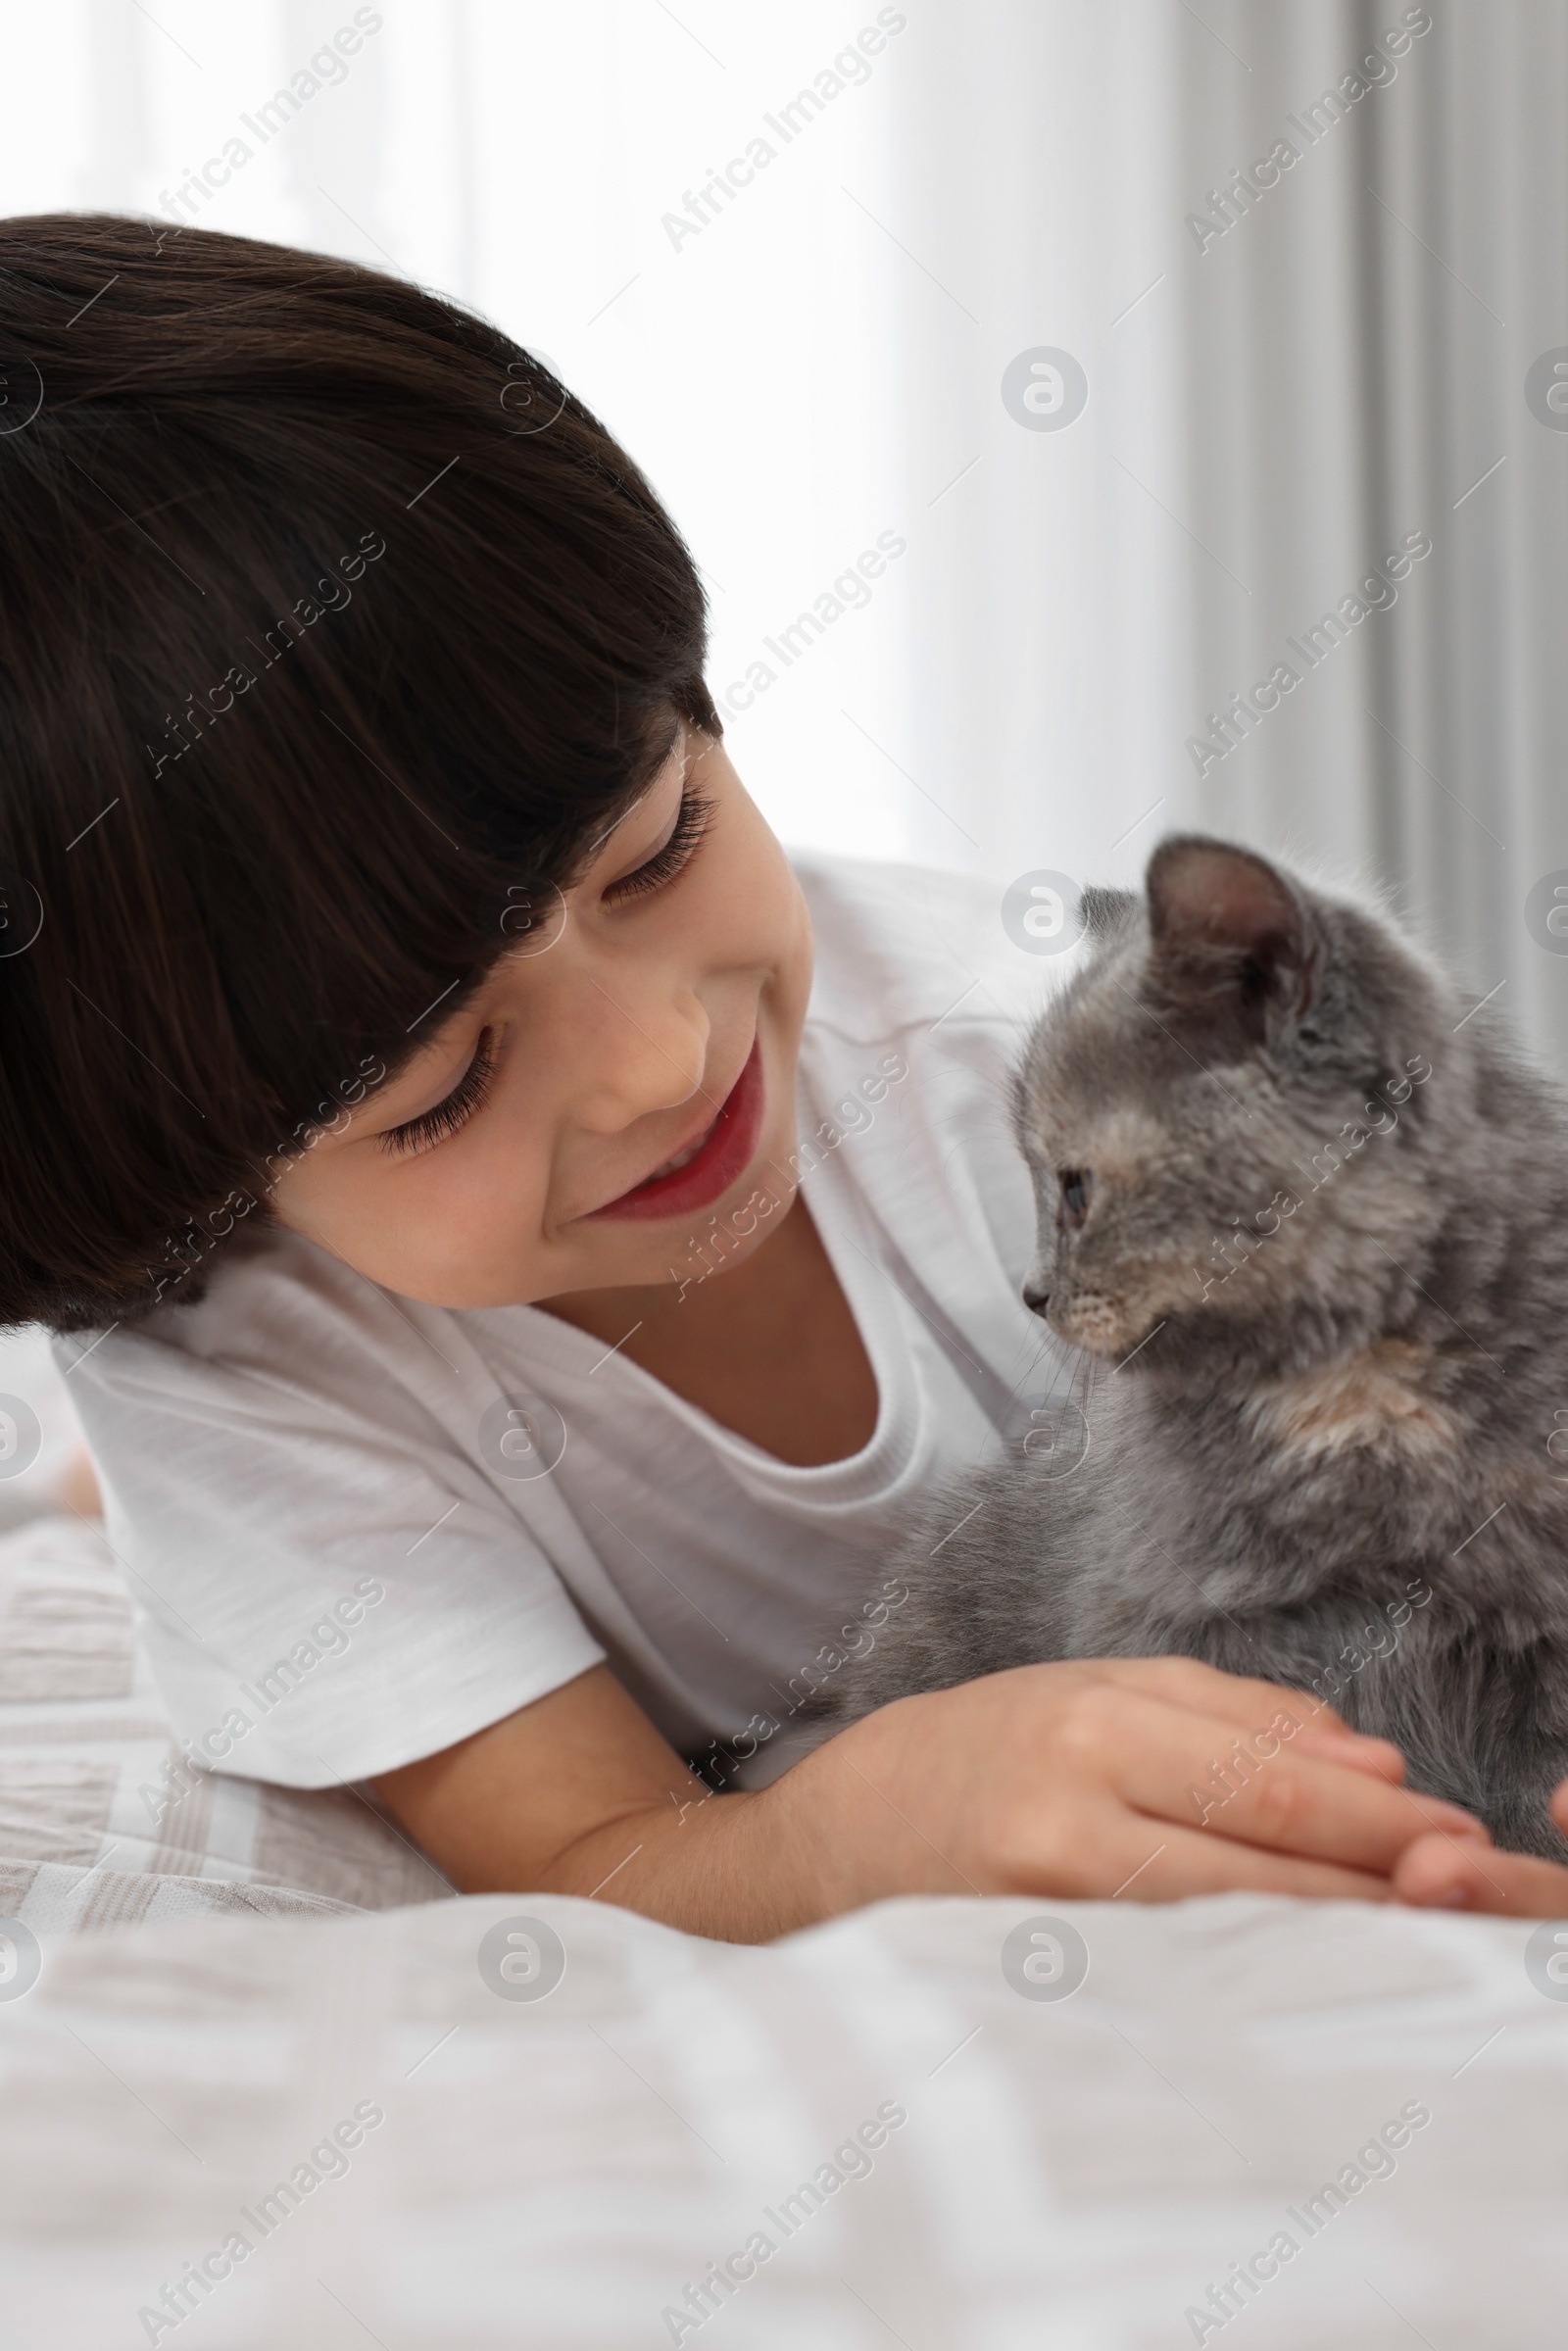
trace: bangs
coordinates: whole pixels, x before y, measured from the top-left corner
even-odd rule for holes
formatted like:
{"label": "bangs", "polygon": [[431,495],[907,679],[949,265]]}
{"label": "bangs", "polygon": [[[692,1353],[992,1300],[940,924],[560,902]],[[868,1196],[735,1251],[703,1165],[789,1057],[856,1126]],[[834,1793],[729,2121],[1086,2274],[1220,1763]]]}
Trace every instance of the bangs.
{"label": "bangs", "polygon": [[203,1265],[244,1212],[265,1215],[269,1164],[412,1053],[434,1004],[450,1014],[517,937],[517,915],[563,883],[667,758],[679,718],[720,732],[704,681],[705,603],[692,558],[641,475],[584,406],[495,327],[401,281],[322,257],[196,230],[162,244],[138,221],[61,216],[0,223],[0,373],[43,387],[35,416],[0,440],[0,874],[17,906],[43,910],[36,938],[0,961],[0,1319],[88,1328],[198,1291]]}

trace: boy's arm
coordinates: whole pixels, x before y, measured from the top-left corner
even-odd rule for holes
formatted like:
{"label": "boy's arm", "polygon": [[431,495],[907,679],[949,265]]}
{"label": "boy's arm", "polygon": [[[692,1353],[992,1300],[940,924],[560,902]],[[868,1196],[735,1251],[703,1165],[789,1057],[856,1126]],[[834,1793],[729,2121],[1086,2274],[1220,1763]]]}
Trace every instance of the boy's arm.
{"label": "boy's arm", "polygon": [[1237,1888],[1309,1895],[1458,1902],[1473,1908],[1568,1917],[1568,1870],[1497,1852],[1467,1814],[1400,1788],[1396,1750],[1354,1735],[1310,1697],[1174,1658],[1036,1665],[897,1703],[842,1732],[764,1789],[714,1795],[694,1776],[603,1665],[454,1747],[382,1776],[375,1785],[394,1814],[462,1890],[599,1894],[688,1931],[730,1940],[763,1940],[886,1895],[964,1892],[1155,1899]]}

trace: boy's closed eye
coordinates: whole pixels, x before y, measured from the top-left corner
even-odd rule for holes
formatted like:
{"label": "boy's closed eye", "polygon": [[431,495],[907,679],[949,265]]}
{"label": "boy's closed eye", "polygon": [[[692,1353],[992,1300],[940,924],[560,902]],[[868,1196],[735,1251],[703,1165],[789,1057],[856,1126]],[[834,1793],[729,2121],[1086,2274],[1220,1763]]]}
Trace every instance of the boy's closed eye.
{"label": "boy's closed eye", "polygon": [[[670,886],[689,865],[711,828],[717,802],[683,784],[673,814],[662,825],[662,839],[631,866],[598,885],[599,904],[612,909]],[[376,1140],[387,1154],[401,1155],[430,1148],[461,1130],[482,1107],[490,1092],[498,1062],[498,1032],[488,1025],[480,1030],[468,1060],[455,1084],[429,1108],[379,1133]],[[591,868],[584,885],[592,893],[594,879]]]}
{"label": "boy's closed eye", "polygon": [[495,1032],[489,1026],[481,1030],[466,1067],[453,1089],[431,1108],[403,1123],[382,1131],[377,1139],[383,1151],[401,1153],[428,1148],[460,1130],[483,1103],[489,1092],[496,1066]]}
{"label": "boy's closed eye", "polygon": [[[617,1288],[679,1285],[694,1216],[745,1201],[768,1168],[786,1169],[796,1146],[796,1060],[811,984],[810,927],[802,891],[716,734],[671,713],[668,734],[648,747],[657,769],[616,816],[611,808],[547,894],[514,884],[488,934],[418,973],[417,1018],[352,1110],[292,1156],[272,1187],[276,1220],[387,1288],[449,1307],[534,1302]],[[750,1255],[773,1230],[760,1216],[736,1246]]]}
{"label": "boy's closed eye", "polygon": [[673,822],[660,848],[624,876],[607,885],[602,894],[604,903],[617,906],[674,881],[692,859],[711,826],[716,804],[712,799],[690,790],[683,792]]}

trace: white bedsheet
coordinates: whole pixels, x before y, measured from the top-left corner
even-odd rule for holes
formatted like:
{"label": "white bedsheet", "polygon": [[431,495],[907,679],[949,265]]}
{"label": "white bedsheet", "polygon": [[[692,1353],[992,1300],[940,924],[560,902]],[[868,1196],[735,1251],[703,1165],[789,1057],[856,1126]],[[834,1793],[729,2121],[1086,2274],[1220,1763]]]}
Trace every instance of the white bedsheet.
{"label": "white bedsheet", "polygon": [[[547,1897],[460,1900],[359,1792],[291,1792],[182,1770],[101,1533],[49,1515],[0,1539],[0,2340],[35,2351],[184,2351],[622,2350],[679,2342],[751,2351],[1143,2351],[1202,2341],[1250,2351],[1540,2351],[1568,2342],[1568,2008],[1522,1925],[1238,1898],[1167,1907],[956,1901],[893,1903],[761,1950],[700,1942],[606,1905]],[[1066,1999],[1030,1997],[1001,1964],[1005,1937],[1044,1913],[1077,1928],[1089,1975]],[[503,1996],[479,1971],[480,1943],[523,1916],[558,1935],[565,1972],[544,1998]],[[249,2248],[228,2275],[163,2296],[237,2229]],[[1213,2303],[1237,2263],[1260,2257],[1284,2231],[1292,2258]]]}
{"label": "white bedsheet", "polygon": [[[893,1903],[760,1949],[701,1942],[597,1902],[490,1896],[364,1915],[141,1926],[48,1943],[34,1989],[0,2006],[0,2228],[6,2242],[6,2338],[52,2351],[112,2351],[155,2339],[198,2351],[466,2351],[468,2345],[625,2351],[678,2341],[760,2351],[1145,2351],[1201,2340],[1257,2351],[1542,2351],[1568,2338],[1568,2004],[1540,1990],[1525,1967],[1528,1925],[1236,1896],[1164,1908],[938,1899]],[[1090,1954],[1087,1981],[1067,1999],[1026,1998],[1002,1972],[1004,1935],[1042,1910],[1075,1924]],[[565,1973],[545,1998],[500,1997],[479,1973],[481,1936],[522,1915],[560,1935]],[[262,2234],[255,2208],[341,2122],[369,2106],[383,2114],[345,2160]],[[137,2318],[181,2272],[241,2230],[255,2248],[174,2327]],[[1410,2107],[1429,2113],[1394,2159],[1306,2231],[1302,2208]],[[1194,2318],[1214,2284],[1285,2230],[1300,2249],[1222,2325]],[[685,2290],[760,2230],[775,2248],[698,2324]],[[819,2170],[882,2110],[884,2137],[863,2174],[829,2188]]]}
{"label": "white bedsheet", "polygon": [[368,1790],[299,1791],[213,1774],[181,1756],[137,1633],[121,1567],[96,1524],[59,1514],[43,1515],[0,1538],[0,1911],[50,1933],[232,1909],[383,1908],[450,1895],[446,1881],[378,1812]]}

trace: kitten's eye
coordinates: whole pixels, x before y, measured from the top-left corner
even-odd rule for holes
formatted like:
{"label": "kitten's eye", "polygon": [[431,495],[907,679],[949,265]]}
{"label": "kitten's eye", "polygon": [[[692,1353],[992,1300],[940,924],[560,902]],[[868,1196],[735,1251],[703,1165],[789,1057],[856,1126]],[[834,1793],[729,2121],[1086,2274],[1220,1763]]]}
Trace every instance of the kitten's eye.
{"label": "kitten's eye", "polygon": [[1087,1216],[1094,1187],[1093,1173],[1087,1170],[1065,1169],[1058,1171],[1062,1220],[1067,1229],[1076,1230],[1082,1226]]}

